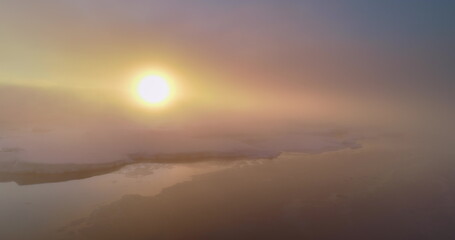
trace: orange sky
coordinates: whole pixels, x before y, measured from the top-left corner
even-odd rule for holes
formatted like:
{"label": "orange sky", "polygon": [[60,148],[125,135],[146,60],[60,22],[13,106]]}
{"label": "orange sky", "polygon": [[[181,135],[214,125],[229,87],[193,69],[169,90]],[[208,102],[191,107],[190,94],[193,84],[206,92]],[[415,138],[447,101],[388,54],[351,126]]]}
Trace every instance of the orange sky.
{"label": "orange sky", "polygon": [[[162,1],[126,3],[121,1],[62,1],[22,2],[7,0],[0,3],[0,119],[5,125],[26,122],[47,125],[53,124],[118,122],[164,123],[208,121],[212,118],[255,119],[274,119],[279,122],[307,121],[377,125],[393,123],[406,125],[435,116],[452,116],[446,93],[445,70],[436,69],[429,61],[437,51],[436,46],[424,45],[417,47],[400,45],[407,39],[417,39],[413,34],[394,35],[388,22],[381,23],[365,22],[376,31],[371,34],[352,24],[349,11],[342,12],[311,1],[302,4],[285,1],[280,4],[269,1],[246,3],[197,0],[191,3],[184,1]],[[168,108],[157,111],[144,108],[135,102],[132,90],[135,74],[150,68],[164,69],[172,75],[180,88],[180,95]],[[373,36],[385,30],[384,41],[376,41]],[[396,42],[389,43],[393,37],[397,38]]]}

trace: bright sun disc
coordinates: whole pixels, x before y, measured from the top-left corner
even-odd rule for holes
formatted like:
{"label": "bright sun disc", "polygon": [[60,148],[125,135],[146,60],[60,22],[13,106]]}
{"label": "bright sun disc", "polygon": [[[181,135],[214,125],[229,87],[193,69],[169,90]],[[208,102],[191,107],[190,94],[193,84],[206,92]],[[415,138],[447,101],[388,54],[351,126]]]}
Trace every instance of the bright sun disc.
{"label": "bright sun disc", "polygon": [[137,91],[141,99],[147,103],[156,104],[162,103],[168,99],[170,95],[170,87],[167,81],[162,77],[154,75],[150,75],[152,76],[147,76],[141,79],[137,87]]}

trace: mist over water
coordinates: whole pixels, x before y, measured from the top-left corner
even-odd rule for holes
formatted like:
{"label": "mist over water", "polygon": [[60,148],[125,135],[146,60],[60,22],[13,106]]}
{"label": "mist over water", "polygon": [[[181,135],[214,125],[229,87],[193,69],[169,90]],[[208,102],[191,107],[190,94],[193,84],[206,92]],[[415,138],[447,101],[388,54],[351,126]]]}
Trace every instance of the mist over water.
{"label": "mist over water", "polygon": [[[250,239],[454,239],[455,233],[451,228],[455,221],[454,108],[454,27],[455,5],[446,1],[356,1],[289,1],[254,0],[248,1],[195,0],[146,1],[136,0],[24,1],[4,0],[0,3],[0,239],[127,239]],[[137,93],[138,78],[159,72],[172,91],[170,100],[159,106],[145,103]]]}

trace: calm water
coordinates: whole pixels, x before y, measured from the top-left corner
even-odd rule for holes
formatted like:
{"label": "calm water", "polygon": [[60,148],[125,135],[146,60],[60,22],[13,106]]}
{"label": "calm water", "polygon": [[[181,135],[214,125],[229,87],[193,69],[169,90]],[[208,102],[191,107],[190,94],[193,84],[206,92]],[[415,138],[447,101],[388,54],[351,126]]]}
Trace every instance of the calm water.
{"label": "calm water", "polygon": [[34,239],[38,236],[43,236],[56,231],[62,226],[76,220],[87,216],[95,209],[111,202],[118,200],[123,196],[128,194],[155,195],[165,188],[184,181],[190,180],[192,176],[217,171],[228,168],[243,166],[253,162],[237,161],[229,163],[216,162],[185,164],[161,164],[145,163],[129,165],[117,171],[107,174],[80,180],[20,186],[13,182],[5,183],[0,183],[0,239]]}

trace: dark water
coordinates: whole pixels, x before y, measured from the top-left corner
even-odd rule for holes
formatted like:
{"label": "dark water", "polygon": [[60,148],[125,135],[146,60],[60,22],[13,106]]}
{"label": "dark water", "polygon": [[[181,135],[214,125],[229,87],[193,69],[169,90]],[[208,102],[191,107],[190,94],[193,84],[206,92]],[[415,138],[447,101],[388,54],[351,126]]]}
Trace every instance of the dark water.
{"label": "dark water", "polygon": [[228,162],[224,161],[187,164],[157,164],[147,163],[131,165],[110,173],[85,179],[62,182],[20,186],[14,183],[0,183],[1,239],[149,239],[455,239],[455,232],[452,227],[455,223],[455,158],[452,150],[445,145],[429,141],[411,143],[399,137],[365,141],[362,148],[348,149],[316,154],[285,154],[274,160],[240,161]]}

